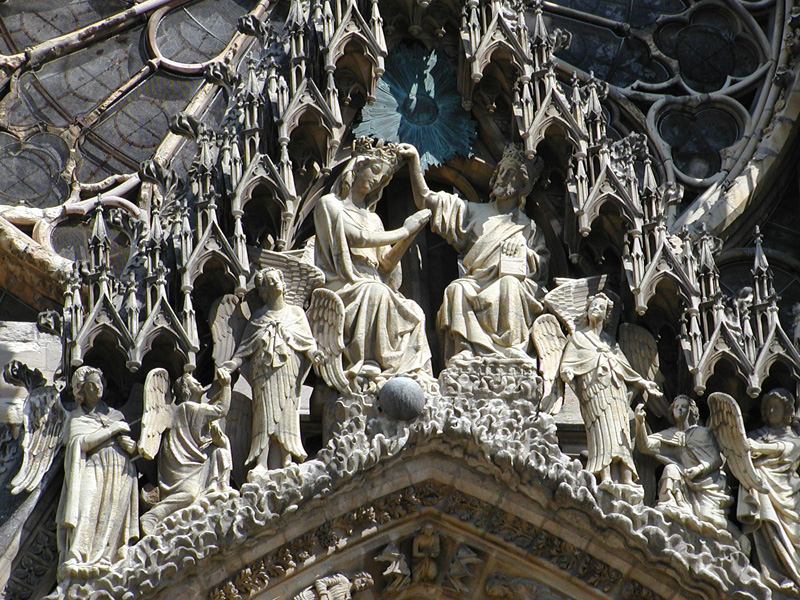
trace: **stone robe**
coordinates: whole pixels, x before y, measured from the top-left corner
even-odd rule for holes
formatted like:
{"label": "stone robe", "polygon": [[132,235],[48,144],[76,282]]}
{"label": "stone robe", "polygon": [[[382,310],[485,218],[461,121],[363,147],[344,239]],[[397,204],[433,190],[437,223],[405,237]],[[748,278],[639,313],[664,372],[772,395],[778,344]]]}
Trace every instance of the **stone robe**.
{"label": "stone robe", "polygon": [[315,262],[325,275],[326,287],[337,293],[344,303],[345,313],[343,364],[347,377],[353,381],[366,366],[378,371],[385,380],[395,375],[419,374],[432,378],[431,355],[425,332],[425,316],[421,308],[413,301],[402,296],[398,290],[402,277],[400,264],[386,278],[379,272],[379,260],[391,247],[356,248],[350,245],[345,234],[345,223],[355,228],[367,231],[385,231],[381,219],[372,211],[347,205],[332,194],[322,198],[314,211],[314,222],[316,231]]}
{"label": "stone robe", "polygon": [[749,437],[763,443],[776,444],[780,450],[778,454],[771,456],[756,454],[753,459],[754,466],[770,490],[764,493],[740,486],[737,514],[745,532],[753,535],[762,574],[766,582],[775,587],[782,587],[784,578],[800,588],[800,477],[797,472],[800,465],[800,438],[791,430],[775,434],[766,426],[749,433]]}
{"label": "stone robe", "polygon": [[[443,302],[437,316],[437,327],[443,336],[445,360],[465,349],[476,355],[497,354],[508,355],[510,347],[519,350],[513,357],[530,352],[530,325],[543,308],[537,299],[541,296],[539,281],[545,280],[549,255],[543,236],[534,223],[519,209],[509,213],[499,213],[494,203],[468,203],[453,194],[436,193],[431,226],[433,231],[443,237],[460,253],[464,275],[449,284],[445,291]],[[502,245],[508,240],[515,240],[525,248],[526,276],[501,275]]]}
{"label": "stone robe", "polygon": [[301,461],[307,457],[301,441],[299,407],[303,380],[308,372],[311,362],[303,357],[316,349],[316,344],[304,311],[300,307],[287,304],[283,309],[258,313],[249,321],[240,344],[233,356],[249,362],[249,381],[252,391],[253,410],[252,439],[247,464],[257,459],[273,438],[289,453]]}
{"label": "stone robe", "polygon": [[121,448],[116,435],[97,444],[93,438],[102,437],[102,432],[116,422],[125,421],[122,413],[100,402],[90,413],[79,406],[71,412],[67,426],[67,437],[64,468],[64,481],[57,514],[58,538],[62,564],[92,571],[109,566],[124,557],[124,547],[139,535],[137,472],[130,455]]}
{"label": "stone robe", "polygon": [[616,460],[625,464],[633,473],[636,479],[637,472],[632,457],[632,446],[630,432],[628,384],[642,382],[641,378],[630,365],[627,359],[611,337],[604,333],[599,336],[586,327],[575,331],[568,339],[560,365],[560,372],[563,379],[565,370],[570,369],[574,375],[573,385],[580,400],[580,411],[586,427],[588,454],[587,470],[596,474]]}
{"label": "stone robe", "polygon": [[[723,463],[718,445],[710,429],[699,426],[692,426],[683,431],[673,427],[648,436],[648,450],[662,462],[666,463],[659,485],[658,505],[672,505],[701,519],[709,522],[723,529],[727,527],[726,510],[732,503],[732,499],[727,490],[726,478],[721,469]],[[685,470],[695,467],[702,467],[705,473],[691,479],[685,475]],[[675,491],[683,498],[683,502],[676,500]]]}

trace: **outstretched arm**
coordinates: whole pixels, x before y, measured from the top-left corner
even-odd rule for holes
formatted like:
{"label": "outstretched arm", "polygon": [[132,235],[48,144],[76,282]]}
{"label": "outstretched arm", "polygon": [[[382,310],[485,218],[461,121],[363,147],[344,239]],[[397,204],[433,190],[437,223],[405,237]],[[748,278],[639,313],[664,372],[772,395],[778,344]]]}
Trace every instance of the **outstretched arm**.
{"label": "outstretched arm", "polygon": [[407,158],[409,162],[410,180],[415,203],[419,209],[427,208],[433,210],[437,204],[434,193],[428,187],[423,176],[421,167],[420,158],[417,150],[412,144],[403,143],[399,145],[399,154]]}

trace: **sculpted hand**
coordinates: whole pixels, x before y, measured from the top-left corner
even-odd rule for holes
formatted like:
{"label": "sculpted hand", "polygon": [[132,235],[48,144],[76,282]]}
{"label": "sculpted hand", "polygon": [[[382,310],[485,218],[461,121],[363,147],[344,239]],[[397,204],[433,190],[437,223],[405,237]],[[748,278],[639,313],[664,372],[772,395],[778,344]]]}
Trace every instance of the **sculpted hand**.
{"label": "sculpted hand", "polygon": [[123,435],[118,438],[119,443],[124,451],[131,455],[135,454],[136,450],[136,444],[133,439],[126,435]]}
{"label": "sculpted hand", "polygon": [[116,421],[111,425],[112,431],[116,434],[122,434],[130,432],[130,428],[126,422],[122,421]]}
{"label": "sculpted hand", "polygon": [[432,214],[429,209],[423,209],[409,216],[404,223],[404,227],[410,234],[414,234],[424,227],[427,222],[429,221]]}
{"label": "sculpted hand", "polygon": [[412,144],[406,143],[402,143],[398,145],[398,154],[402,157],[407,158],[411,158],[418,157],[418,152],[416,148]]}
{"label": "sculpted hand", "polygon": [[643,388],[647,393],[654,397],[658,398],[663,396],[663,394],[656,383],[652,381],[646,381]]}
{"label": "sculpted hand", "polygon": [[511,238],[504,241],[501,247],[501,252],[506,255],[511,256],[519,256],[522,252],[524,245],[521,241],[513,238]]}
{"label": "sculpted hand", "polygon": [[690,479],[694,479],[695,478],[700,474],[701,470],[699,467],[691,467],[685,471],[686,476]]}
{"label": "sculpted hand", "polygon": [[635,419],[637,424],[645,422],[646,414],[644,404],[639,404],[635,409],[634,413],[635,415]]}
{"label": "sculpted hand", "polygon": [[561,372],[561,376],[563,380],[568,382],[573,380],[574,378],[574,372],[570,369],[563,369]]}
{"label": "sculpted hand", "polygon": [[310,357],[313,363],[318,365],[324,362],[325,356],[324,352],[319,350],[315,350],[311,352]]}
{"label": "sculpted hand", "polygon": [[216,369],[216,380],[224,387],[228,387],[231,383],[231,372],[223,366]]}

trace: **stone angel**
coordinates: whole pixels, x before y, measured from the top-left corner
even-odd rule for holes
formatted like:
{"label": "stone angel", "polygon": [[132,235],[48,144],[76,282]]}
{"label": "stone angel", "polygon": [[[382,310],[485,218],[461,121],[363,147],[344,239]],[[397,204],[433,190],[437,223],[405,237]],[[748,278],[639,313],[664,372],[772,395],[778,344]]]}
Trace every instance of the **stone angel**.
{"label": "stone angel", "polygon": [[137,471],[133,463],[137,445],[130,436],[130,429],[121,412],[107,406],[102,400],[105,384],[102,371],[89,366],[81,366],[74,373],[72,379],[72,391],[78,406],[69,413],[66,431],[64,469],[64,482],[56,517],[61,566],[56,574],[59,581],[74,577],[88,578],[96,576],[124,557],[127,544],[139,536]]}
{"label": "stone angel", "polygon": [[699,410],[695,401],[687,395],[677,395],[670,406],[670,421],[674,426],[656,433],[650,432],[645,420],[645,403],[637,405],[635,417],[637,447],[644,453],[655,456],[657,460],[665,465],[658,487],[658,508],[670,514],[689,514],[720,529],[727,529],[728,523],[726,512],[732,501],[723,470],[723,462],[719,447],[711,430],[699,424]]}
{"label": "stone angel", "polygon": [[10,425],[13,437],[18,438],[22,428],[22,462],[18,472],[11,481],[11,494],[18,494],[24,491],[30,492],[36,489],[50,468],[61,445],[67,419],[67,413],[60,401],[59,393],[55,387],[48,384],[39,369],[32,370],[19,361],[13,360],[5,366],[3,374],[5,381],[11,384],[23,387],[29,392],[22,402],[12,402],[12,411],[18,414],[12,416]]}
{"label": "stone angel", "polygon": [[[217,366],[230,372],[241,371],[251,387],[253,412],[251,444],[246,463],[257,462],[251,478],[271,468],[290,465],[293,460],[301,462],[307,457],[300,436],[300,403],[302,384],[312,363],[325,363],[328,357],[319,351],[307,318],[302,306],[304,302],[295,289],[288,293],[282,271],[271,266],[257,271],[253,280],[262,305],[254,309],[248,297],[241,301],[233,295],[225,296],[213,306],[211,318],[214,343],[214,358]],[[285,268],[300,268],[301,262],[286,258]]]}
{"label": "stone angel", "polygon": [[221,390],[211,399],[207,395],[211,386],[203,387],[192,374],[186,373],[176,381],[173,394],[170,389],[170,377],[164,368],[150,370],[146,378],[143,396],[142,432],[138,445],[140,454],[150,460],[158,456],[159,499],[153,508],[141,517],[141,526],[143,534],[150,534],[163,519],[178,510],[187,507],[203,496],[228,491],[232,464],[230,443],[219,422],[228,414],[231,400],[231,373],[219,368],[215,374]]}
{"label": "stone angel", "polygon": [[557,280],[558,286],[544,297],[545,304],[570,331],[560,353],[559,348],[562,338],[555,332],[557,323],[551,315],[541,315],[542,323],[533,327],[534,338],[545,382],[550,382],[552,392],[556,376],[553,370],[558,356],[558,377],[573,387],[580,402],[580,410],[586,429],[588,452],[587,470],[595,474],[603,485],[621,484],[626,487],[619,492],[630,491],[632,501],[640,501],[643,493],[637,482],[638,474],[633,460],[629,416],[629,387],[641,389],[655,397],[661,397],[657,383],[641,376],[633,367],[612,336],[603,329],[613,314],[613,301],[603,292],[589,295],[603,285],[602,279],[587,280]]}
{"label": "stone angel", "polygon": [[761,405],[761,413],[764,426],[745,435],[744,424],[738,404],[731,396],[718,392],[710,394],[708,402],[710,411],[709,424],[714,431],[732,472],[740,482],[737,515],[745,533],[752,535],[763,578],[771,587],[794,594],[800,593],[800,477],[797,472],[800,465],[800,436],[795,428],[795,398],[786,389],[775,389],[764,395]]}

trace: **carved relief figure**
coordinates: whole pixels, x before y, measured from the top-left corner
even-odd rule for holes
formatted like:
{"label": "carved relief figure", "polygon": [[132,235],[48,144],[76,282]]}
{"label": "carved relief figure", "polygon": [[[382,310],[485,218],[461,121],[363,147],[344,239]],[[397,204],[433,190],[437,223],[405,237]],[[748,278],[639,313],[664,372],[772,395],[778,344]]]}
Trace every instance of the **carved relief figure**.
{"label": "carved relief figure", "polygon": [[437,560],[441,551],[441,544],[439,534],[435,532],[432,524],[427,523],[422,526],[421,532],[415,536],[412,546],[412,580],[417,583],[433,582],[436,578],[438,571]]}
{"label": "carved relief figure", "polygon": [[104,381],[101,370],[83,365],[75,371],[72,380],[73,394],[79,406],[70,413],[67,428],[64,474],[64,483],[57,513],[58,539],[61,561],[58,575],[59,581],[71,576],[90,577],[124,557],[123,553],[127,543],[139,535],[137,473],[131,458],[136,452],[136,443],[129,435],[130,429],[121,412],[108,407],[103,401]]}
{"label": "carved relief figure", "polygon": [[293,600],[351,600],[353,594],[368,588],[372,586],[374,582],[370,574],[365,572],[360,572],[352,577],[352,581],[348,576],[340,573],[320,578],[315,581],[313,586],[306,588],[294,597]]}
{"label": "carved relief figure", "polygon": [[530,360],[530,325],[541,311],[542,282],[546,281],[549,256],[542,233],[524,212],[525,200],[532,188],[535,176],[527,166],[520,148],[508,145],[491,179],[491,201],[487,203],[467,202],[452,194],[431,191],[423,178],[418,153],[413,146],[403,143],[401,152],[410,159],[411,181],[417,207],[433,210],[431,229],[443,237],[460,252],[464,275],[446,287],[443,303],[437,316],[437,327],[444,339],[445,358],[493,355]]}
{"label": "carved relief figure", "polygon": [[[252,389],[253,404],[252,440],[247,463],[256,461],[255,473],[279,466],[288,466],[294,460],[302,462],[307,456],[301,441],[299,406],[302,385],[312,361],[318,358],[317,347],[304,311],[300,307],[286,302],[284,297],[285,285],[281,271],[266,267],[255,274],[254,283],[263,304],[248,321],[239,344],[231,359],[222,364],[223,369],[232,372],[247,364],[246,375]],[[278,452],[278,460],[269,461],[274,452]]]}
{"label": "carved relief figure", "polygon": [[[158,452],[159,501],[152,509],[141,517],[141,527],[144,534],[152,533],[161,520],[176,511],[190,505],[203,495],[215,493],[229,488],[230,476],[232,465],[230,443],[219,422],[228,414],[231,400],[231,375],[223,369],[217,369],[217,380],[222,388],[212,399],[205,397],[208,391],[190,374],[183,375],[175,384],[176,405],[172,404],[169,397],[169,377],[165,369],[155,369],[149,373],[145,384],[142,434],[139,444],[141,455],[151,459]],[[160,443],[165,425],[168,430]]]}
{"label": "carved relief figure", "polygon": [[587,469],[596,475],[601,482],[616,482],[631,486],[639,479],[633,460],[628,413],[629,407],[628,386],[633,386],[646,390],[650,395],[658,397],[662,394],[655,383],[642,377],[635,371],[610,335],[603,331],[603,325],[611,313],[613,304],[605,294],[601,293],[591,297],[587,305],[585,323],[577,328],[568,338],[560,366],[560,377],[573,386],[580,401],[580,411],[586,427],[588,454]]}
{"label": "carved relief figure", "polygon": [[400,259],[430,217],[430,211],[422,210],[408,217],[400,229],[386,231],[374,207],[401,160],[395,145],[374,144],[368,138],[359,138],[354,144],[354,154],[329,194],[321,198],[314,211],[314,221],[316,232],[315,263],[325,274],[325,286],[340,296],[345,308],[343,357],[345,373],[351,382],[358,380],[366,386],[398,374],[431,379],[430,352],[425,333],[425,315],[413,300],[405,299],[398,291],[402,278]]}
{"label": "carved relief figure", "polygon": [[752,534],[763,578],[770,586],[795,592],[800,588],[800,477],[797,472],[800,465],[800,437],[795,428],[795,399],[787,389],[774,389],[763,396],[761,410],[764,426],[749,433],[745,439],[741,413],[735,400],[726,394],[716,393],[709,396],[710,422],[716,433],[732,471],[740,482],[737,514],[745,533]]}
{"label": "carved relief figure", "polygon": [[725,474],[721,471],[723,463],[719,448],[711,430],[698,424],[699,412],[696,402],[687,396],[681,395],[675,397],[670,407],[670,420],[675,426],[654,434],[650,432],[645,420],[644,403],[636,407],[636,442],[640,451],[654,456],[665,465],[658,489],[658,507],[664,509],[685,512],[723,529],[727,527],[726,510],[732,503],[732,498],[727,490]]}

